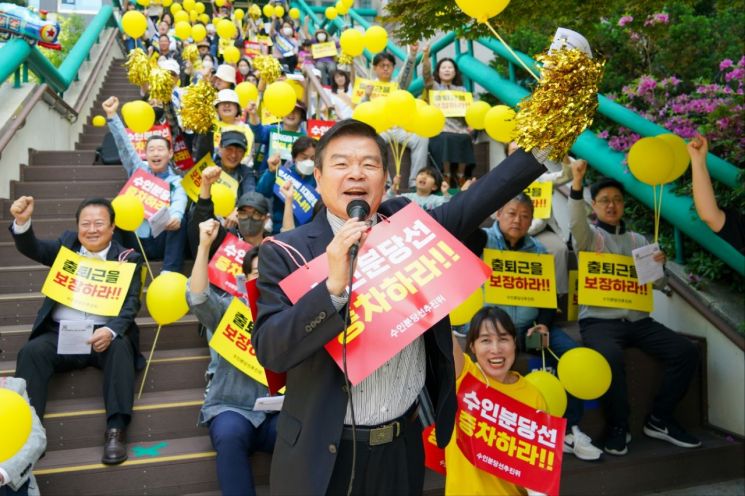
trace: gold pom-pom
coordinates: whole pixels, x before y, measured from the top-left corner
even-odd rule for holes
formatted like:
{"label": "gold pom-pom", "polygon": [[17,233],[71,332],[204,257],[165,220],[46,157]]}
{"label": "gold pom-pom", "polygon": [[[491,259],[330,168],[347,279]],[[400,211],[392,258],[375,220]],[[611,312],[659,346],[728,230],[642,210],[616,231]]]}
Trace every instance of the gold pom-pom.
{"label": "gold pom-pom", "polygon": [[124,64],[128,72],[128,78],[131,83],[137,86],[142,86],[148,83],[149,81],[151,66],[145,53],[142,49],[136,48],[129,53],[127,60]]}
{"label": "gold pom-pom", "polygon": [[603,76],[604,62],[593,60],[580,50],[563,48],[546,55],[538,56],[537,60],[543,63],[543,74],[534,93],[520,103],[520,110],[516,118],[516,143],[527,152],[534,148],[551,150],[548,156],[554,160],[561,160],[569,151],[577,137],[592,123],[598,104],[597,96],[599,84]]}
{"label": "gold pom-pom", "polygon": [[205,77],[195,84],[188,87],[181,101],[182,104],[180,114],[184,128],[192,130],[197,133],[206,133],[212,130],[213,125],[217,118],[217,113],[214,104],[217,92],[207,79]]}
{"label": "gold pom-pom", "polygon": [[150,98],[155,100],[163,104],[170,103],[172,99],[173,90],[176,84],[176,82],[171,72],[159,67],[151,69],[149,81],[149,92]]}
{"label": "gold pom-pom", "polygon": [[266,55],[254,57],[253,65],[254,70],[258,77],[266,82],[267,85],[277,80],[282,74],[282,69],[278,60],[272,56]]}
{"label": "gold pom-pom", "polygon": [[342,53],[337,59],[337,64],[340,65],[351,65],[353,61],[353,57],[345,53]]}
{"label": "gold pom-pom", "polygon": [[182,52],[182,59],[185,61],[190,61],[194,66],[199,59],[198,49],[196,45],[192,44],[184,48]]}

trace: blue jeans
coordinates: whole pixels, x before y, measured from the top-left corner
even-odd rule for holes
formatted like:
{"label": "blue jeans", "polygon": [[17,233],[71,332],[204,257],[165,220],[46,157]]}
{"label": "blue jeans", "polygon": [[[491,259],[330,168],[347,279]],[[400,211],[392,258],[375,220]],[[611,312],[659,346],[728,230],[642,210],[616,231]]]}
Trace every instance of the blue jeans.
{"label": "blue jeans", "polygon": [[233,411],[226,411],[219,414],[211,420],[209,428],[211,441],[217,453],[217,473],[221,491],[224,496],[245,495],[254,496],[255,491],[250,457],[256,450],[272,454],[276,438],[276,426],[278,414],[269,414],[262,424],[257,428],[243,416]]}
{"label": "blue jeans", "polygon": [[[549,330],[549,348],[559,357],[569,350],[580,346],[560,327],[552,326]],[[579,424],[583,413],[583,401],[567,393],[567,408],[564,416],[567,420],[567,432],[571,432],[571,426]],[[528,327],[518,329],[518,342],[522,350],[526,349],[525,341]],[[558,362],[550,353],[546,352],[546,362],[556,369]]]}
{"label": "blue jeans", "polygon": [[184,252],[187,240],[186,219],[184,218],[179,229],[175,231],[165,231],[155,238],[150,237],[146,238],[141,238],[142,245],[149,260],[163,260],[163,271],[180,272],[182,268],[184,259]]}

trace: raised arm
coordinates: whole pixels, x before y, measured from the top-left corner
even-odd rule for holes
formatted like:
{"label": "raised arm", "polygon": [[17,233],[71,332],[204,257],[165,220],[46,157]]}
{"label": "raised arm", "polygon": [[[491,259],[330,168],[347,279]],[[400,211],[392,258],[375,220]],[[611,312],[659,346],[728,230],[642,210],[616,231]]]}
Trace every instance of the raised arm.
{"label": "raised arm", "polygon": [[708,143],[705,137],[698,135],[688,144],[688,151],[691,158],[692,182],[693,195],[696,210],[699,216],[710,228],[713,232],[719,232],[724,225],[726,216],[724,212],[718,207],[715,196],[711,180],[706,165],[706,156],[708,152]]}
{"label": "raised arm", "polygon": [[432,70],[432,66],[430,56],[430,45],[431,44],[427,43],[424,48],[422,54],[422,76],[424,81],[424,85],[427,90],[434,88],[434,80]]}
{"label": "raised arm", "polygon": [[571,163],[572,173],[572,179],[569,204],[570,216],[570,227],[576,251],[586,251],[591,249],[595,235],[588,221],[586,213],[583,196],[583,180],[587,167],[587,162],[583,161],[575,161]]}
{"label": "raised arm", "polygon": [[102,103],[102,108],[106,114],[109,129],[114,139],[122,164],[128,175],[132,175],[137,168],[142,168],[145,164],[139,157],[127,134],[123,123],[117,113],[119,102],[118,97],[112,96]]}

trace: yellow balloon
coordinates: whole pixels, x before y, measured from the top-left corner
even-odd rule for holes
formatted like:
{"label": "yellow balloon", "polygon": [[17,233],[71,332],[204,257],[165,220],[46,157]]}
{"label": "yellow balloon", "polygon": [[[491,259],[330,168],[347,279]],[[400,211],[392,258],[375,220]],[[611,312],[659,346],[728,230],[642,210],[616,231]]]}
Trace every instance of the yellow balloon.
{"label": "yellow balloon", "polygon": [[342,4],[351,9],[352,5],[353,7],[354,0],[340,0]]}
{"label": "yellow balloon", "polygon": [[378,97],[372,101],[375,118],[377,125],[375,126],[378,133],[384,132],[395,125],[396,116],[395,112],[391,112],[392,106],[388,97]]}
{"label": "yellow balloon", "polygon": [[153,126],[155,119],[155,114],[153,108],[146,102],[140,100],[136,100],[124,104],[121,110],[122,116],[127,127],[138,133],[142,133],[149,130]]}
{"label": "yellow balloon", "polygon": [[341,0],[340,0],[338,1],[337,1],[334,7],[340,15],[344,15],[348,14],[349,10],[349,7],[348,7],[341,2]]}
{"label": "yellow balloon", "polygon": [[215,5],[219,8],[224,7],[226,2],[224,1],[226,0],[215,0]]}
{"label": "yellow balloon", "polygon": [[199,14],[204,13],[205,11],[205,7],[204,3],[200,2],[196,2],[195,7],[196,12]]}
{"label": "yellow balloon", "polygon": [[235,91],[238,96],[241,107],[245,108],[249,102],[256,101],[258,98],[258,90],[256,86],[252,83],[244,81],[240,83],[235,87]]}
{"label": "yellow balloon", "polygon": [[[182,10],[178,10],[174,15],[174,25],[180,22],[184,22],[189,23],[190,21],[190,14],[186,11]],[[179,4],[175,4],[173,5],[177,5]]]}
{"label": "yellow balloon", "polygon": [[137,0],[137,2],[136,3],[144,7],[145,7],[149,6],[150,2],[150,0]]}
{"label": "yellow balloon", "polygon": [[399,89],[390,93],[387,98],[388,101],[387,105],[394,118],[395,123],[402,126],[410,121],[411,116],[413,116],[417,108],[414,96],[410,93],[408,91]]}
{"label": "yellow balloon", "polygon": [[343,31],[340,37],[339,42],[343,52],[352,57],[359,56],[364,51],[364,34],[354,28],[350,28]]}
{"label": "yellow balloon", "polygon": [[280,18],[281,18],[284,16],[285,12],[284,7],[280,5],[276,5],[274,9],[274,13],[275,17]]}
{"label": "yellow balloon", "polygon": [[241,21],[245,16],[245,12],[241,9],[236,9],[233,14],[236,20]]}
{"label": "yellow balloon", "polygon": [[450,313],[450,320],[452,325],[457,326],[464,325],[470,322],[474,314],[482,308],[484,307],[484,299],[482,287],[480,287],[463,302]]}
{"label": "yellow balloon", "polygon": [[132,38],[135,39],[142,37],[147,29],[147,21],[144,15],[140,12],[132,10],[125,13],[122,18],[122,27],[125,33]]}
{"label": "yellow balloon", "polygon": [[232,213],[235,207],[236,199],[236,195],[233,190],[223,184],[215,183],[211,186],[211,197],[214,207],[214,213],[219,216],[226,217]]}
{"label": "yellow balloon", "polygon": [[19,394],[7,388],[0,388],[0,463],[4,462],[15,456],[25,444],[32,429],[32,415],[30,407],[27,401]]}
{"label": "yellow balloon", "polygon": [[664,141],[656,137],[647,137],[639,140],[632,146],[628,154],[627,160],[629,168],[636,179],[646,184],[651,185],[664,184],[673,171],[674,163],[673,149]]}
{"label": "yellow balloon", "polygon": [[293,111],[297,100],[295,91],[286,81],[278,81],[269,85],[264,92],[263,102],[269,112],[276,117],[284,117]]}
{"label": "yellow balloon", "polygon": [[673,168],[670,174],[665,181],[667,183],[674,181],[684,174],[688,168],[690,159],[685,141],[679,136],[675,134],[663,134],[661,135],[655,136],[666,143],[672,148],[674,157]]}
{"label": "yellow balloon", "polygon": [[152,318],[160,325],[166,325],[175,322],[184,316],[189,310],[186,298],[186,289],[187,279],[185,275],[177,272],[166,272],[155,277],[148,287],[146,295],[146,302],[148,310]]}
{"label": "yellow balloon", "polygon": [[191,23],[196,22],[199,16],[199,14],[196,10],[193,10],[189,11],[189,18]]}
{"label": "yellow balloon", "polygon": [[296,20],[300,18],[300,12],[298,8],[297,8],[294,7],[289,10],[289,15],[291,18]]}
{"label": "yellow balloon", "polygon": [[180,21],[175,24],[174,29],[176,37],[181,40],[185,40],[189,38],[191,34],[192,29],[189,23],[184,21]]}
{"label": "yellow balloon", "polygon": [[486,22],[488,19],[497,15],[505,9],[509,3],[509,0],[456,0],[456,3],[461,10],[467,15],[482,23]]}
{"label": "yellow balloon", "polygon": [[188,11],[194,10],[196,4],[195,0],[183,0],[182,5],[183,3],[183,8]]}
{"label": "yellow balloon", "polygon": [[568,392],[579,399],[588,400],[599,398],[607,391],[611,383],[611,369],[609,363],[598,351],[585,347],[578,347],[565,352],[559,359],[557,370],[560,382]]}
{"label": "yellow balloon", "polygon": [[377,120],[378,116],[377,107],[374,106],[372,100],[358,104],[353,111],[352,118],[359,121],[367,124],[374,128],[378,133],[379,124]]}
{"label": "yellow balloon", "polygon": [[169,7],[172,5],[173,1],[174,0],[162,0],[162,2],[161,2],[163,7]]}
{"label": "yellow balloon", "polygon": [[95,127],[104,127],[106,124],[106,118],[101,115],[97,115],[93,117],[92,121],[92,125]]}
{"label": "yellow balloon", "polygon": [[547,404],[548,412],[552,415],[560,417],[564,414],[567,404],[567,397],[566,392],[560,381],[556,377],[550,373],[545,371],[534,371],[525,376],[525,379],[537,388],[541,393]]}
{"label": "yellow balloon", "polygon": [[516,124],[515,119],[516,112],[509,107],[504,105],[497,105],[488,110],[484,117],[484,127],[488,135],[494,140],[506,143],[512,141]]}
{"label": "yellow balloon", "polygon": [[237,30],[234,23],[227,19],[222,19],[217,23],[216,30],[220,38],[229,39],[235,38],[237,34]]}
{"label": "yellow balloon", "polygon": [[370,26],[366,31],[364,35],[364,46],[372,53],[378,53],[384,50],[388,41],[388,36],[386,30],[380,26]]}
{"label": "yellow balloon", "polygon": [[115,212],[115,225],[121,229],[127,231],[135,231],[142,223],[144,219],[144,207],[141,200],[133,195],[119,195],[111,202]]}
{"label": "yellow balloon", "polygon": [[205,39],[207,32],[205,26],[201,24],[195,24],[191,29],[191,36],[194,42],[199,42]]}
{"label": "yellow balloon", "polygon": [[182,11],[182,7],[181,4],[177,3],[174,3],[170,5],[170,12],[175,16],[178,12]]}
{"label": "yellow balloon", "polygon": [[329,20],[333,20],[337,17],[338,13],[336,9],[333,7],[327,7],[325,10],[325,17]]}
{"label": "yellow balloon", "polygon": [[208,24],[209,24],[211,19],[210,18],[208,14],[204,13],[199,15],[199,21],[206,26]]}
{"label": "yellow balloon", "polygon": [[443,113],[439,108],[430,105],[420,106],[417,112],[417,115],[413,124],[414,130],[413,132],[423,137],[430,138],[440,134],[445,124],[446,119]]}
{"label": "yellow balloon", "polygon": [[240,52],[236,46],[230,46],[224,49],[223,56],[225,62],[231,64],[235,64],[239,61],[240,57]]}
{"label": "yellow balloon", "polygon": [[486,113],[492,108],[486,101],[475,101],[466,109],[465,120],[469,127],[476,130],[484,130],[484,120]]}
{"label": "yellow balloon", "polygon": [[270,18],[273,16],[274,12],[274,8],[271,4],[267,3],[262,9],[262,11],[265,17]]}

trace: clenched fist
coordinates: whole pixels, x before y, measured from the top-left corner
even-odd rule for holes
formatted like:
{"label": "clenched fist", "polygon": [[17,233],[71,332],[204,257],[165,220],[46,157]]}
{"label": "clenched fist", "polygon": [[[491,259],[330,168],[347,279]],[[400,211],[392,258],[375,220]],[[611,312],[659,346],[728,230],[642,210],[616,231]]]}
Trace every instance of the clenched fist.
{"label": "clenched fist", "polygon": [[116,114],[118,109],[119,103],[119,99],[115,96],[111,96],[102,103],[102,107],[108,118],[113,118]]}
{"label": "clenched fist", "polygon": [[10,209],[10,212],[13,216],[17,225],[22,225],[28,222],[32,215],[34,207],[34,198],[31,196],[22,196],[13,202]]}

